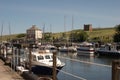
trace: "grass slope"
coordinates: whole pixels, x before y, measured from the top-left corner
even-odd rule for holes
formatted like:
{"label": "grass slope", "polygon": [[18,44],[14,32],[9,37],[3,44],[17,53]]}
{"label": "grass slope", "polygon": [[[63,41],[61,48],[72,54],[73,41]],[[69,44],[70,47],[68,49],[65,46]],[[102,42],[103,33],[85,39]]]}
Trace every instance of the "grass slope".
{"label": "grass slope", "polygon": [[[115,29],[113,28],[98,28],[100,29],[96,28],[98,29],[93,29],[93,31],[86,31],[89,37],[89,39],[97,38],[101,38],[100,39],[105,41],[106,42],[110,42],[108,40],[112,41],[114,33],[115,33]],[[20,34],[14,34],[12,35],[8,35],[2,36],[2,40],[1,38],[0,36],[0,41],[3,40],[6,40],[18,38],[16,36]],[[58,33],[53,33],[53,35],[52,35],[54,38],[58,38],[62,37],[62,36],[64,32],[60,32]],[[73,30],[74,32],[77,31],[78,32],[79,31],[83,31],[80,29],[76,29],[78,30]],[[69,32],[64,33],[68,36],[70,34],[70,30]]]}

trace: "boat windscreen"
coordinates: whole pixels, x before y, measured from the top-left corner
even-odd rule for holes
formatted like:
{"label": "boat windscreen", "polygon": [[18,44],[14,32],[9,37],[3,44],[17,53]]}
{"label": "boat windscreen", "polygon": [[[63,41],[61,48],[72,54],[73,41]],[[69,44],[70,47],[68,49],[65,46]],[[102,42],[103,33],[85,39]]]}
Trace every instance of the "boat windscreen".
{"label": "boat windscreen", "polygon": [[49,55],[45,55],[46,60],[47,59],[50,59],[50,56]]}
{"label": "boat windscreen", "polygon": [[120,50],[120,46],[117,46],[116,49],[119,50]]}
{"label": "boat windscreen", "polygon": [[45,58],[42,56],[38,56],[38,60],[43,60]]}

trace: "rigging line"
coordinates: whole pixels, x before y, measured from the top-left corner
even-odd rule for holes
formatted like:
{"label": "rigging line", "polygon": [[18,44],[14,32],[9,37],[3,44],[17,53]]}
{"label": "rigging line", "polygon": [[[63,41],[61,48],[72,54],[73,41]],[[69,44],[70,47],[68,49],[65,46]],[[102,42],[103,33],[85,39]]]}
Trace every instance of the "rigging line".
{"label": "rigging line", "polygon": [[91,62],[78,60],[76,59],[72,59],[64,57],[58,56],[60,58],[66,59],[78,62],[89,64],[94,64],[95,65],[107,67],[112,67],[109,65],[107,65],[95,63]]}

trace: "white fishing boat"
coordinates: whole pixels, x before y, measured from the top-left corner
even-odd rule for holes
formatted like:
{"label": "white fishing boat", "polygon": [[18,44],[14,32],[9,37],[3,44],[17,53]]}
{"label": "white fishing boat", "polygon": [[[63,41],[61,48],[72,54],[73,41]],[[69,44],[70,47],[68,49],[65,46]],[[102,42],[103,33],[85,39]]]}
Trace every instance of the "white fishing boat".
{"label": "white fishing boat", "polygon": [[84,42],[79,45],[78,46],[77,51],[78,55],[93,56],[94,56],[94,53],[95,51],[92,43]]}
{"label": "white fishing boat", "polygon": [[[53,69],[53,53],[49,52],[49,50],[35,50],[31,52],[32,54],[32,60],[31,58],[32,64],[32,69],[31,67],[32,72],[36,74],[47,75],[52,75]],[[61,62],[57,57],[56,60],[56,70],[58,74],[59,70],[61,70],[65,65],[65,63]]]}

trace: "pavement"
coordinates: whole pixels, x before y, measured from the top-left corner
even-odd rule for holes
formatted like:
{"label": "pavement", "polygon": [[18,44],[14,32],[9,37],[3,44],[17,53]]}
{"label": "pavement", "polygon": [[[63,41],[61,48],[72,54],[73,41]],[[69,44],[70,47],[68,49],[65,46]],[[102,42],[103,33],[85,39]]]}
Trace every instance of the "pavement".
{"label": "pavement", "polygon": [[7,65],[5,65],[3,61],[0,59],[0,80],[26,80],[22,78],[18,73],[13,70]]}

